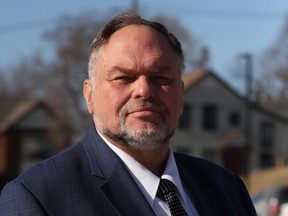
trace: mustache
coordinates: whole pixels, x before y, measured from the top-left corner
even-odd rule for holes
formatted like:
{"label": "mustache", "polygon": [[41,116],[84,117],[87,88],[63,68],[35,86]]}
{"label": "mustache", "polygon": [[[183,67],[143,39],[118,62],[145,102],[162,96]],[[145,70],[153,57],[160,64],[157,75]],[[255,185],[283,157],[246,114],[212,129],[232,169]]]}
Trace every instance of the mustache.
{"label": "mustache", "polygon": [[155,99],[151,98],[151,99],[142,100],[142,99],[132,101],[132,102],[127,103],[121,108],[120,113],[120,114],[124,115],[128,113],[128,111],[137,108],[153,108],[158,110],[164,114],[166,111],[166,109],[164,105],[159,101]]}

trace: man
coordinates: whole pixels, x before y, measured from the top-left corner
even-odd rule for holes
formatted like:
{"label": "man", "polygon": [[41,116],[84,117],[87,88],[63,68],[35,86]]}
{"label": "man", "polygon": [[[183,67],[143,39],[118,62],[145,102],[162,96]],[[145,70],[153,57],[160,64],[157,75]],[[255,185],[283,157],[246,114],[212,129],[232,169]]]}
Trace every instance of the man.
{"label": "man", "polygon": [[[89,64],[89,79],[85,80],[83,91],[89,112],[93,118],[94,123],[82,141],[63,152],[30,169],[8,184],[3,190],[0,201],[0,215],[70,215],[103,215],[107,216],[120,215],[220,215],[256,215],[249,196],[242,181],[235,175],[215,165],[200,159],[178,154],[173,154],[169,146],[169,140],[173,133],[182,110],[183,83],[181,79],[181,73],[183,69],[183,55],[180,42],[159,23],[147,21],[132,13],[126,13],[116,17],[106,24],[92,43]],[[158,188],[159,183],[170,192],[165,192]]]}

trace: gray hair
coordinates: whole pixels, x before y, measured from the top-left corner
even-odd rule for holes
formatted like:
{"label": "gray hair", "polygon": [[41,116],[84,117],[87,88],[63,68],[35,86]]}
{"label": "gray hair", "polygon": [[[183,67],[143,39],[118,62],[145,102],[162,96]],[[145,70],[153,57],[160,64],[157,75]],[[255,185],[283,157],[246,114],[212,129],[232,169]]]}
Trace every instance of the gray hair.
{"label": "gray hair", "polygon": [[118,30],[124,27],[131,25],[142,25],[150,27],[154,29],[159,32],[166,37],[168,41],[171,45],[174,50],[179,57],[179,63],[181,72],[184,67],[184,57],[182,48],[180,43],[174,35],[168,31],[166,27],[160,23],[143,19],[142,17],[132,12],[127,12],[117,16],[112,19],[107,23],[102,28],[91,44],[90,49],[90,54],[88,66],[88,73],[90,80],[93,76],[93,72],[95,71],[96,64],[95,66],[95,61],[98,57],[100,48],[104,45],[108,43],[109,39],[112,35],[114,33]]}

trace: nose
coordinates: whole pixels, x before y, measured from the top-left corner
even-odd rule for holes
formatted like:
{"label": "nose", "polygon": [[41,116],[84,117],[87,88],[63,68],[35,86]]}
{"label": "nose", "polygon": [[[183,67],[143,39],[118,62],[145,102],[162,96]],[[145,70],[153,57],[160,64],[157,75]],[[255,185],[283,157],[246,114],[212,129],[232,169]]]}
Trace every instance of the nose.
{"label": "nose", "polygon": [[153,96],[154,92],[152,83],[150,82],[148,77],[144,76],[140,76],[135,82],[133,88],[134,86],[133,93],[133,97],[136,98],[147,99]]}

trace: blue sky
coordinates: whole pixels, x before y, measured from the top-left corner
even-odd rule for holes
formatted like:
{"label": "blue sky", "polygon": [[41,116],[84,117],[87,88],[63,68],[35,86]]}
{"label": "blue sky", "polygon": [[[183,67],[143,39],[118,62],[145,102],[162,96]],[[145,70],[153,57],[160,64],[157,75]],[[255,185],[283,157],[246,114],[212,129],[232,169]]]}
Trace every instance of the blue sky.
{"label": "blue sky", "polygon": [[[285,22],[286,14],[288,14],[288,0],[173,0],[160,0],[156,1],[146,0],[137,0],[141,11],[145,11],[145,17],[160,14],[166,14],[179,20],[183,26],[189,30],[194,36],[209,48],[210,52],[210,67],[217,73],[224,78],[228,80],[232,78],[230,71],[236,61],[236,57],[239,53],[246,52],[250,52],[256,60],[260,57],[263,52],[273,44]],[[125,9],[131,6],[131,0],[93,0],[57,0],[42,1],[40,0],[8,0],[10,1],[0,0],[0,69],[15,64],[21,56],[29,55],[37,49],[49,50],[41,38],[42,32],[51,28],[55,25],[58,17],[62,15],[76,15],[88,11],[94,10],[104,14],[110,9],[114,7],[119,7]],[[38,20],[41,25],[36,23]]]}

